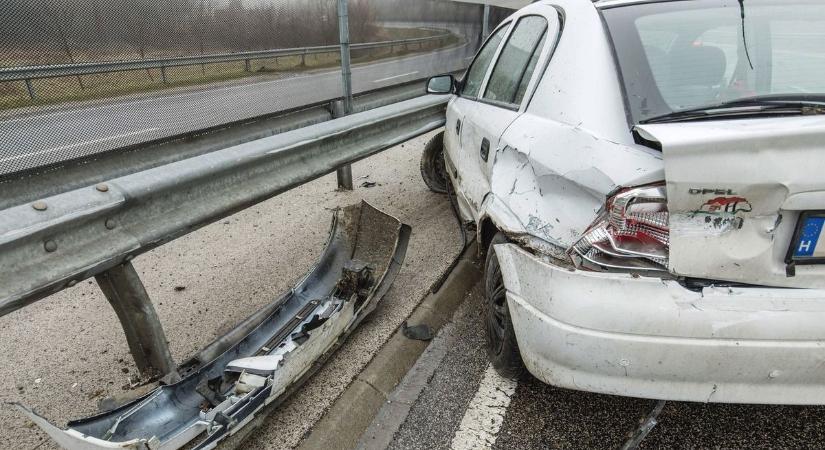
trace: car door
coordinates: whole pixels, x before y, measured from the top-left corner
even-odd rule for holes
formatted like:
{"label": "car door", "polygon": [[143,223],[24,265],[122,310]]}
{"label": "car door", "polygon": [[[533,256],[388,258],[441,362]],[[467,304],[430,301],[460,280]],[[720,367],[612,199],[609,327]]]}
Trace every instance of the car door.
{"label": "car door", "polygon": [[468,113],[478,105],[477,100],[491,67],[495,56],[505,37],[511,22],[505,22],[488,39],[479,51],[470,66],[462,82],[457,96],[452,99],[448,105],[446,126],[444,138],[446,157],[450,174],[453,180],[462,214],[466,220],[473,220],[475,208],[470,207],[469,198],[476,197],[468,193],[476,191],[482,178],[477,166],[477,156],[464,145],[464,123]]}
{"label": "car door", "polygon": [[548,44],[548,36],[555,36],[555,29],[549,29],[558,22],[550,24],[544,16],[531,14],[519,18],[498,55],[484,88],[479,104],[465,120],[468,135],[467,142],[478,149],[478,161],[482,179],[482,190],[474,200],[480,205],[491,189],[490,176],[495,159],[495,152],[506,144],[502,139],[503,134],[523,112],[526,105],[526,94],[533,84],[537,65]]}
{"label": "car door", "polygon": [[483,200],[490,191],[490,170],[503,133],[507,128],[520,115],[520,108],[546,39],[548,23],[544,17],[539,15],[526,15],[515,19],[515,25],[505,38],[505,43],[497,53],[476,98],[471,106],[466,109],[461,135],[462,160],[463,164],[461,170],[465,178],[463,193],[475,220]]}

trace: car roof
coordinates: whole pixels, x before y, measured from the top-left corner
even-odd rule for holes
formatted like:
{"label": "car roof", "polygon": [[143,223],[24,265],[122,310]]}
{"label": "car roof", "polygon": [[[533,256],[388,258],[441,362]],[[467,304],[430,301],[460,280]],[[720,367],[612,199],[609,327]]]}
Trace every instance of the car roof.
{"label": "car roof", "polygon": [[593,2],[597,8],[604,9],[608,8],[624,6],[628,5],[648,3],[660,3],[674,1],[687,1],[685,0],[593,0]]}
{"label": "car roof", "polygon": [[[461,2],[469,3],[486,4],[492,6],[502,7],[519,11],[529,8],[539,4],[552,5],[558,4],[560,0],[454,0]],[[579,0],[579,1],[592,3],[596,8],[609,8],[635,4],[655,2],[674,1],[680,0]]]}
{"label": "car roof", "polygon": [[[554,4],[554,0],[455,0],[461,2],[487,4],[492,6],[496,6],[514,9],[521,9],[537,3],[546,4]],[[645,3],[672,1],[685,1],[683,0],[588,0],[599,8],[608,8],[636,4]]]}
{"label": "car roof", "polygon": [[[596,8],[603,9],[636,4],[673,1],[685,1],[683,0],[580,0],[583,1],[588,1],[593,4]],[[558,0],[525,0],[524,3],[526,3],[522,9],[538,4],[554,5],[559,3]],[[481,3],[497,4],[502,3],[506,3],[508,0],[503,1],[489,0],[477,0]],[[512,0],[509,0],[512,3],[518,3]]]}

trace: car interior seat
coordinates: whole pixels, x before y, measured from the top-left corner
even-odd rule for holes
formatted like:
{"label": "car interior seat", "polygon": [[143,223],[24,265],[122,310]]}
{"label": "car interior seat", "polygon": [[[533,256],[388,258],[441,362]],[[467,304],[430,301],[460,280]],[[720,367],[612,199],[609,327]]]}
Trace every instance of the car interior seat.
{"label": "car interior seat", "polygon": [[721,92],[727,65],[727,59],[723,50],[715,46],[695,45],[673,48],[667,56],[669,72],[667,81],[660,84],[664,99],[673,109],[684,109],[692,107],[716,103]]}

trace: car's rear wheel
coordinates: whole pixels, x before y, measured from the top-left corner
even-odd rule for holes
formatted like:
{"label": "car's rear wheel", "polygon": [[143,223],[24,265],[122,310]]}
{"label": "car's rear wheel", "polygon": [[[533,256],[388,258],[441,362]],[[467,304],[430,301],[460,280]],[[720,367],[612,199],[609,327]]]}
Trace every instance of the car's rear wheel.
{"label": "car's rear wheel", "polygon": [[516,339],[506,297],[506,291],[498,259],[495,250],[495,245],[510,242],[502,233],[498,233],[492,240],[488,249],[485,265],[485,320],[486,338],[488,358],[496,371],[505,378],[518,379],[524,375],[525,369]]}
{"label": "car's rear wheel", "polygon": [[438,193],[447,193],[447,174],[445,169],[443,139],[444,134],[443,131],[433,137],[427,144],[422,155],[420,166],[421,175],[429,189]]}

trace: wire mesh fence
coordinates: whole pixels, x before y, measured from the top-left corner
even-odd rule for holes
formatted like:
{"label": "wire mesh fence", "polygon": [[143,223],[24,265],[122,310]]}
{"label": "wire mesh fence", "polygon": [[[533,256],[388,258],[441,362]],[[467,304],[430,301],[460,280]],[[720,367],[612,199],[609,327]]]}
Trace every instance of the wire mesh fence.
{"label": "wire mesh fence", "polygon": [[[4,12],[0,17],[0,143],[0,175],[31,169],[151,140],[168,137],[341,97],[341,81],[336,0],[18,0],[4,3]],[[352,51],[354,93],[363,92],[465,67],[478,46],[481,29],[480,6],[428,0],[349,0],[349,23]]]}

